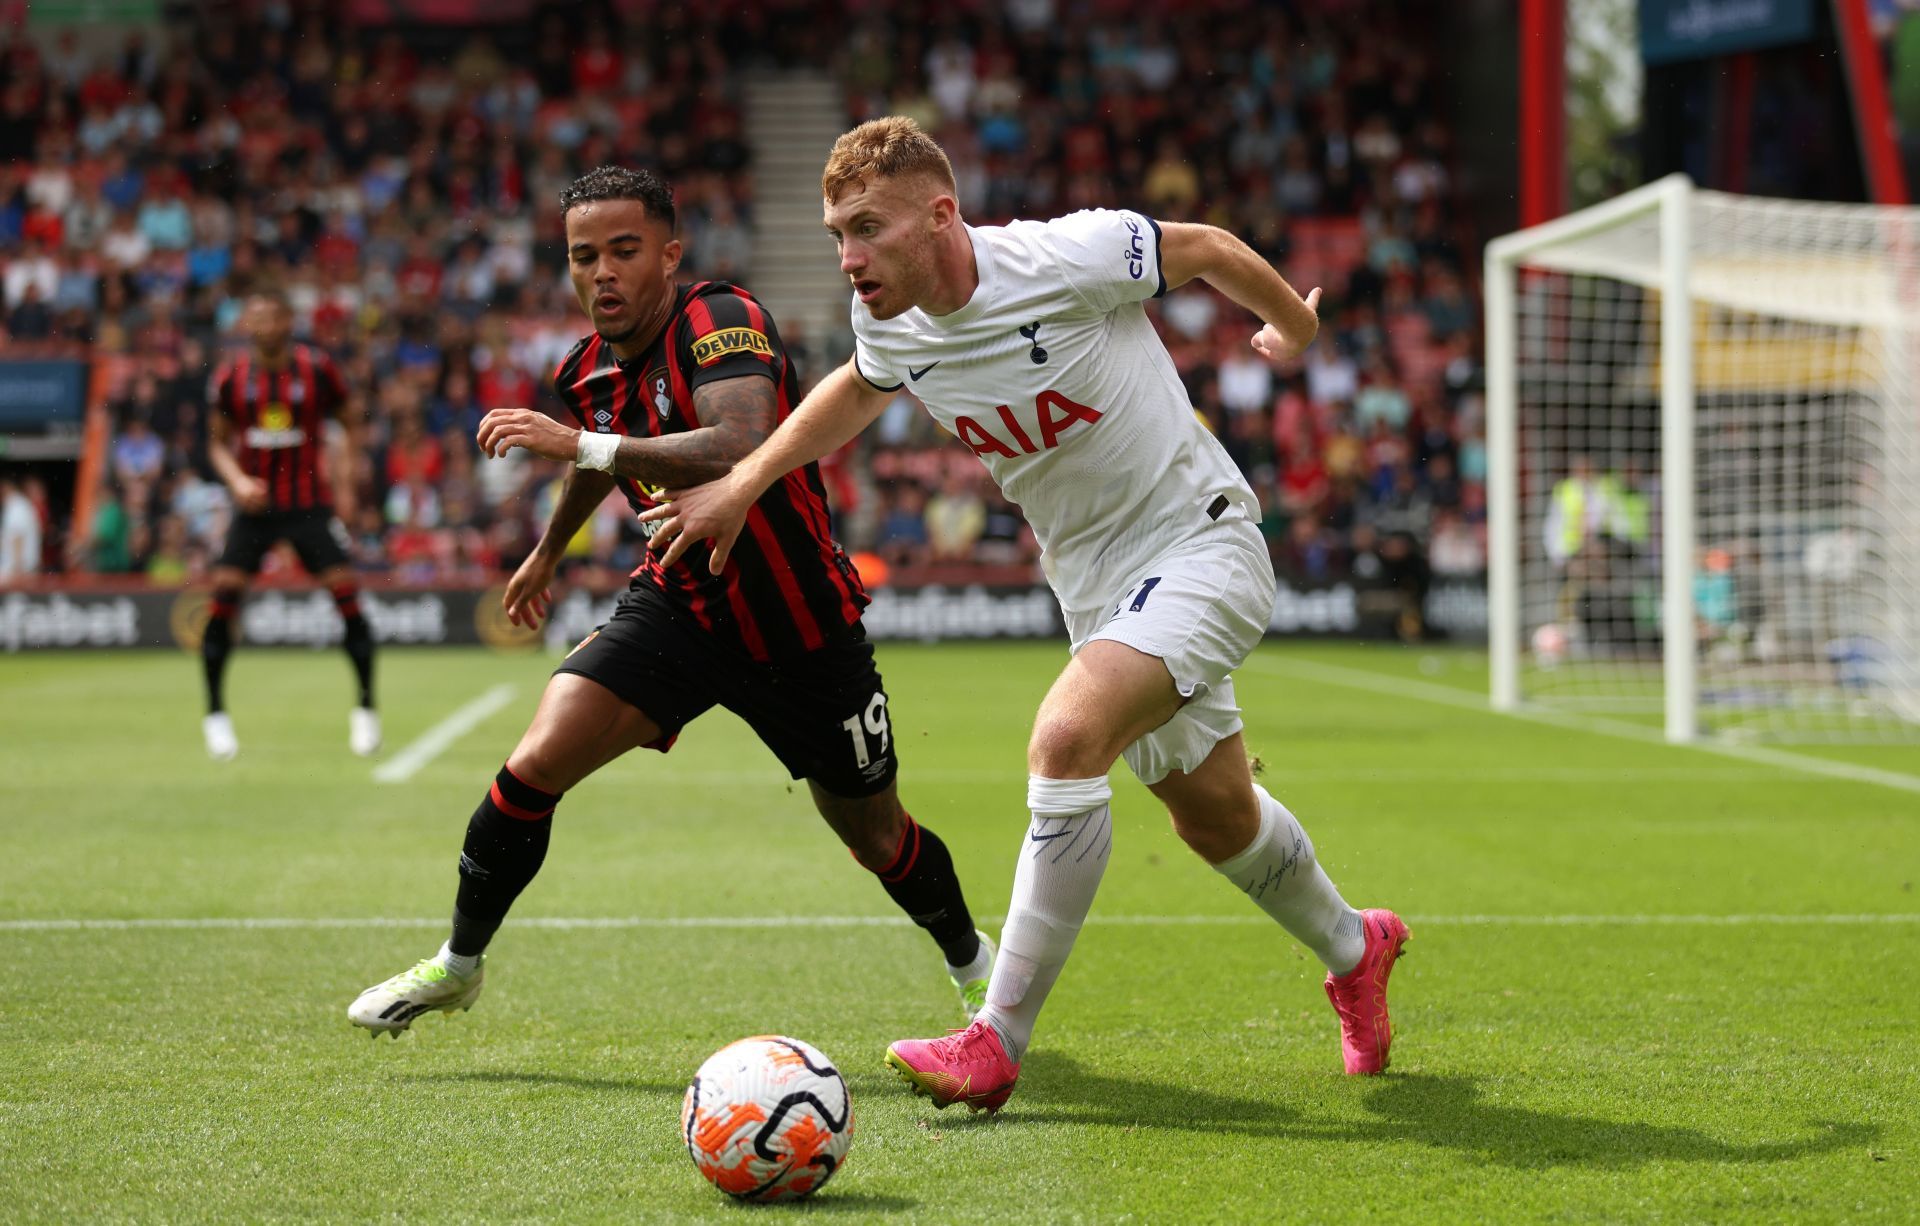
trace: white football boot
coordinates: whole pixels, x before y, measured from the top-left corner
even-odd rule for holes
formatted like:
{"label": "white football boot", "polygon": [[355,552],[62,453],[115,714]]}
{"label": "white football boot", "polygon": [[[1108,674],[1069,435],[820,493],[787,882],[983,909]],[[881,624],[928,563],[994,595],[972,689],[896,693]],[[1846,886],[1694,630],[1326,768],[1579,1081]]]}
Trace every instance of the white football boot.
{"label": "white football boot", "polygon": [[239,744],[229,715],[225,711],[207,714],[203,720],[203,734],[206,750],[210,758],[216,761],[230,761],[237,756]]}
{"label": "white football boot", "polygon": [[362,992],[350,1005],[347,1012],[351,1022],[368,1030],[373,1038],[384,1032],[397,1037],[408,1029],[415,1018],[431,1011],[469,1010],[483,989],[484,955],[481,964],[468,976],[454,974],[432,958],[421,961],[408,970]]}
{"label": "white football boot", "polygon": [[362,757],[372,756],[381,748],[383,738],[380,717],[373,708],[357,707],[350,714],[350,746],[353,753]]}

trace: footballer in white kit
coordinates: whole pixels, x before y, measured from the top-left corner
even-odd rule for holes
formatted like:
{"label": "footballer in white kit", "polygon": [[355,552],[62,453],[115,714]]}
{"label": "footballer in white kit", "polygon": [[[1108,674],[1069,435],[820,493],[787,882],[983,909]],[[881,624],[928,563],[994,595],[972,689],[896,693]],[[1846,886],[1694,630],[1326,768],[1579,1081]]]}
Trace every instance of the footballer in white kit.
{"label": "footballer in white kit", "polygon": [[980,280],[966,306],[937,318],[917,308],[881,321],[857,301],[852,309],[858,375],[882,392],[907,386],[945,428],[973,451],[1034,528],[1076,652],[1092,639],[1113,639],[1164,661],[1185,703],[1171,721],[1129,745],[1124,756],[1145,784],[1198,766],[1219,741],[1242,728],[1228,676],[1264,634],[1277,595],[1254,494],[1228,455],[1190,407],[1183,384],[1141,304],[1164,293],[1160,228],[1152,219],[1130,211],[1092,210],[1047,222],[1018,221],[1004,227],[965,228]]}
{"label": "footballer in white kit", "polygon": [[1199,277],[1265,321],[1252,346],[1274,361],[1296,358],[1317,332],[1317,290],[1302,299],[1245,243],[1209,225],[1165,225],[1127,210],[1091,210],[1050,221],[972,228],[960,218],[947,157],[911,119],[891,117],[863,124],[838,140],[822,177],[825,219],[855,293],[853,361],[827,376],[767,441],[719,482],[669,493],[670,502],[648,513],[668,565],[695,540],[713,540],[713,566],[722,565],[755,498],[787,472],[837,448],[875,419],[903,386],[978,457],[1032,524],[1071,636],[1072,657],[1038,711],[1029,748],[1029,820],[987,1002],[970,1028],[943,1038],[894,1042],[886,1062],[937,1105],[996,1111],[1011,1096],[1039,1011],[1066,961],[1108,862],[1112,839],[1108,769],[1121,756],[1162,802],[1184,841],[1327,965],[1326,991],[1340,1020],[1345,1071],[1376,1074],[1388,1066],[1387,980],[1409,932],[1393,911],[1351,909],[1325,873],[1296,817],[1252,780],[1230,676],[1264,633],[1276,594],[1252,489],[1191,409],[1172,362],[1142,307],[1145,300]]}

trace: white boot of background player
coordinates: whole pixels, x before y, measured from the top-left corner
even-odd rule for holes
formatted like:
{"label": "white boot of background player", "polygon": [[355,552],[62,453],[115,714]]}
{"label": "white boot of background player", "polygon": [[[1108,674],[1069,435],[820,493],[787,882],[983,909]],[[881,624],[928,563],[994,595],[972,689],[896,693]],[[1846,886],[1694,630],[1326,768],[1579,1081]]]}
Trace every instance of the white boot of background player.
{"label": "white boot of background player", "polygon": [[364,707],[355,707],[350,714],[350,747],[353,753],[362,757],[370,757],[380,749],[383,740],[380,717],[375,709]]}
{"label": "white boot of background player", "polygon": [[207,752],[210,758],[216,761],[228,761],[236,758],[239,747],[236,734],[229,716],[225,711],[207,714],[203,720],[203,735]]}

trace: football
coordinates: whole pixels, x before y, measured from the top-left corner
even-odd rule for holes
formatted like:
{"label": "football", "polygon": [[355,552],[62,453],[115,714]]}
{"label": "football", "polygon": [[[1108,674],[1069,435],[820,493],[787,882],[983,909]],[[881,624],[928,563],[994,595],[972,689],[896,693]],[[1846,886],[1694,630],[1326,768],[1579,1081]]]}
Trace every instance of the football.
{"label": "football", "polygon": [[830,1060],[814,1046],[789,1037],[765,1035],[742,1039],[721,1049],[702,1064],[688,1088],[683,1102],[682,1131],[688,1151],[698,1171],[721,1190],[742,1201],[772,1202],[801,1199],[822,1187],[841,1166],[854,1134],[852,1108],[847,1085]]}
{"label": "football", "polygon": [[1546,669],[1552,669],[1564,662],[1568,654],[1570,643],[1567,631],[1558,623],[1545,623],[1535,629],[1531,642],[1537,666]]}

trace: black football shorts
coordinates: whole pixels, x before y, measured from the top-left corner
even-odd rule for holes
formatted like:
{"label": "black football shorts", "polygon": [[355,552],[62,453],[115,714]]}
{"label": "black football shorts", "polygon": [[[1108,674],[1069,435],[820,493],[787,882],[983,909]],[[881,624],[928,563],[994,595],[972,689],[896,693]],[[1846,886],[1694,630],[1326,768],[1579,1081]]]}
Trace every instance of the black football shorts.
{"label": "black football shorts", "polygon": [[763,663],[705,630],[677,609],[648,581],[636,577],[608,620],[572,651],[555,671],[589,677],[647,715],[664,734],[652,747],[665,752],[685,726],[717,704],[746,721],[795,779],[810,779],[835,797],[860,798],[882,793],[894,780],[898,765],[886,694],[863,628],[857,623],[839,632],[814,651]]}
{"label": "black football shorts", "polygon": [[249,575],[257,574],[268,551],[282,539],[291,544],[305,570],[316,576],[327,568],[349,564],[348,539],[345,528],[330,509],[318,508],[307,510],[273,511],[258,514],[237,514],[233,520],[224,549],[215,565],[240,569]]}

